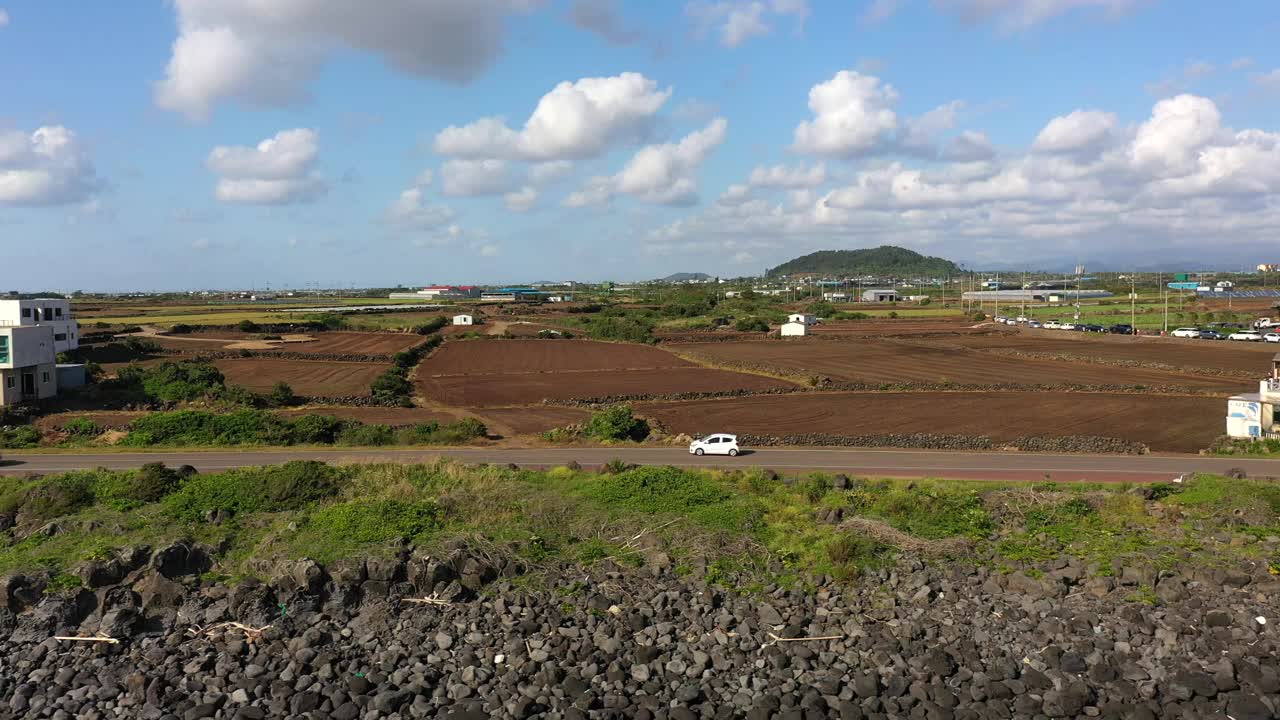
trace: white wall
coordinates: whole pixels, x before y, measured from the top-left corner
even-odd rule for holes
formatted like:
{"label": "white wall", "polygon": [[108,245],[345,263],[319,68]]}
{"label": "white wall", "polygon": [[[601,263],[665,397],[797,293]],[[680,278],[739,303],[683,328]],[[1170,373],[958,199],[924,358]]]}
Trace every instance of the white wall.
{"label": "white wall", "polygon": [[28,326],[26,327],[0,327],[0,333],[9,338],[9,362],[0,364],[4,368],[16,368],[44,364],[53,364],[56,359],[55,343],[53,339],[54,328],[47,326]]}
{"label": "white wall", "polygon": [[[0,327],[27,326],[50,326],[55,334],[63,338],[55,341],[55,348],[62,353],[79,347],[79,332],[78,325],[72,317],[70,302],[64,299],[49,299],[17,300],[0,300]],[[23,316],[24,311],[28,312],[30,316]]]}
{"label": "white wall", "polygon": [[793,322],[789,322],[782,325],[780,331],[781,336],[785,337],[790,336],[802,336],[806,335],[807,327],[804,323]]}
{"label": "white wall", "polygon": [[453,325],[473,325],[473,317],[469,315],[457,315],[453,317]]}

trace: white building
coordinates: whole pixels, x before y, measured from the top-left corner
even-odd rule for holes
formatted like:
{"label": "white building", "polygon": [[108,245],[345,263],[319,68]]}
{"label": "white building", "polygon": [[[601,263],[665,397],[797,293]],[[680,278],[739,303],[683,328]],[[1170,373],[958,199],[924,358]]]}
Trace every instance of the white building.
{"label": "white building", "polygon": [[788,323],[799,323],[807,326],[816,324],[817,320],[816,315],[797,313],[788,316]]}
{"label": "white building", "polygon": [[843,292],[823,292],[823,299],[830,302],[850,302],[854,299],[849,293]]}
{"label": "white building", "polygon": [[1280,405],[1280,353],[1273,357],[1271,376],[1260,381],[1259,392],[1236,395],[1228,398],[1228,411],[1226,419],[1226,434],[1232,438],[1245,439],[1260,439],[1276,437],[1277,409]]}
{"label": "white building", "polygon": [[70,302],[65,299],[49,298],[26,300],[0,300],[0,327],[22,327],[41,326],[51,328],[55,352],[65,352],[78,348],[78,325],[71,315]]}
{"label": "white building", "polygon": [[54,335],[52,326],[0,326],[0,406],[4,406],[51,397],[57,393],[57,368]]}
{"label": "white building", "polygon": [[870,289],[864,291],[862,295],[863,302],[895,302],[899,300],[899,295],[896,290],[890,289]]}
{"label": "white building", "polygon": [[780,327],[780,336],[787,337],[806,336],[809,325],[801,322],[787,322]]}
{"label": "white building", "polygon": [[456,326],[469,326],[474,325],[474,319],[472,315],[466,314],[453,315],[452,324]]}

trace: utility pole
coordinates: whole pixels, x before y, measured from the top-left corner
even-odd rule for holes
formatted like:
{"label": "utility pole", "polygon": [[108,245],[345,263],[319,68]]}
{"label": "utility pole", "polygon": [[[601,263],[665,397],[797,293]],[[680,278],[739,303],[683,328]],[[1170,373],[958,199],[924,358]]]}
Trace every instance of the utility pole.
{"label": "utility pole", "polygon": [[1131,321],[1130,326],[1132,332],[1136,333],[1136,272],[1131,277],[1131,291],[1130,295],[1131,303]]}

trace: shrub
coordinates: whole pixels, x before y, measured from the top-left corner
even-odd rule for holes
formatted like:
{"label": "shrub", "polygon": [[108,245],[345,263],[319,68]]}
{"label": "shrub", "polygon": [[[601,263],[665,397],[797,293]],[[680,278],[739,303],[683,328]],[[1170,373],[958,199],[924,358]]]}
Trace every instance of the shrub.
{"label": "shrub", "polygon": [[0,430],[0,448],[11,449],[31,448],[39,445],[42,437],[40,432],[36,427],[29,426],[21,426],[8,430]]}
{"label": "shrub", "polygon": [[927,296],[919,301],[919,304],[923,306],[930,305],[932,302],[932,298]]}
{"label": "shrub", "polygon": [[191,401],[217,394],[225,389],[225,378],[217,368],[206,361],[192,360],[179,362],[165,361],[152,368],[146,368],[131,365],[119,371],[118,378],[122,384],[140,387],[148,398],[163,402],[176,402]]}
{"label": "shrub", "polygon": [[742,318],[735,323],[735,329],[744,332],[768,332],[770,328],[768,323],[763,318],[754,317]]}
{"label": "shrub", "polygon": [[20,513],[25,516],[45,520],[71,514],[93,504],[94,500],[93,486],[98,479],[98,471],[77,471],[45,478],[35,486],[26,491],[20,505]]}
{"label": "shrub", "polygon": [[267,397],[270,404],[277,407],[286,407],[295,403],[297,398],[290,385],[282,381],[278,381],[273,387]]}
{"label": "shrub", "polygon": [[378,376],[371,384],[371,394],[377,400],[384,402],[390,401],[407,406],[412,393],[412,384],[408,381],[404,368],[396,367]]}
{"label": "shrub", "polygon": [[972,316],[972,320],[976,322],[981,322],[987,320],[987,315],[983,312],[975,312]]}
{"label": "shrub", "polygon": [[352,446],[381,446],[394,444],[396,434],[390,426],[375,424],[362,424],[352,423],[345,425],[335,440],[336,444]]}
{"label": "shrub", "polygon": [[131,422],[129,434],[122,440],[122,444],[132,446],[171,445],[242,445],[261,444],[284,445],[291,441],[291,429],[287,422],[267,412],[251,409],[242,409],[230,413],[220,414],[205,411],[187,410],[152,413]]}
{"label": "shrub", "polygon": [[646,320],[630,317],[606,316],[592,319],[587,327],[589,336],[594,339],[623,341],[641,343],[649,343],[652,339],[651,334],[653,325]]}
{"label": "shrub", "polygon": [[816,503],[822,499],[826,494],[832,490],[833,485],[830,479],[823,475],[812,475],[801,482],[801,489],[807,499],[812,503]]}
{"label": "shrub", "polygon": [[102,429],[98,424],[87,418],[73,418],[62,425],[62,430],[75,439],[87,439],[96,437],[102,433]]}
{"label": "shrub", "polygon": [[441,329],[447,324],[447,320],[442,315],[431,319],[415,327],[414,330],[418,335],[428,335]]}
{"label": "shrub", "polygon": [[192,325],[179,323],[170,327],[169,334],[191,334],[196,328]]}
{"label": "shrub", "polygon": [[375,544],[401,539],[420,541],[429,533],[439,529],[442,524],[440,507],[433,501],[406,502],[395,500],[372,501],[358,500],[323,507],[310,516],[307,527],[324,538],[321,544],[346,546]]}
{"label": "shrub", "polygon": [[899,315],[897,311],[890,311],[887,316],[891,319],[896,319],[900,316]]}
{"label": "shrub", "polygon": [[655,514],[659,513],[685,515],[697,523],[724,529],[753,529],[763,516],[759,506],[752,502],[736,501],[728,490],[704,474],[671,467],[643,467],[613,475],[602,475],[585,487],[584,492],[586,496],[606,506],[639,512]]}
{"label": "shrub", "polygon": [[145,504],[159,501],[177,490],[181,484],[183,476],[179,471],[168,468],[162,463],[146,463],[140,470],[120,472],[98,471],[99,475],[93,487],[95,502],[102,503],[119,510],[126,510]]}
{"label": "shrub", "polygon": [[304,415],[294,420],[291,424],[290,432],[293,442],[304,444],[333,444],[344,426],[343,421],[336,417],[325,415]]}
{"label": "shrub", "polygon": [[856,533],[848,533],[837,538],[827,546],[828,559],[834,567],[836,576],[841,579],[851,579],[864,571],[884,567],[888,562],[892,548],[871,538]]}
{"label": "shrub", "polygon": [[866,313],[856,311],[854,312],[845,313],[841,315],[841,319],[854,320],[863,320],[870,319],[870,315]]}
{"label": "shrub", "polygon": [[836,310],[832,303],[825,301],[818,301],[810,304],[806,309],[806,312],[821,317],[828,317],[834,315]]}
{"label": "shrub", "polygon": [[594,413],[585,425],[584,429],[587,435],[598,440],[610,441],[627,440],[641,441],[648,436],[650,429],[647,423],[642,419],[634,417],[631,408],[625,405],[616,405]]}
{"label": "shrub", "polygon": [[344,476],[343,470],[316,461],[292,461],[280,466],[245,468],[209,475],[197,475],[187,479],[180,489],[165,499],[166,508],[177,518],[188,521],[200,521],[209,511],[218,510],[240,514],[248,512],[277,512],[298,509],[307,505],[336,495]]}
{"label": "shrub", "polygon": [[260,331],[260,326],[251,320],[247,319],[242,319],[237,325],[237,329],[246,333],[256,333]]}

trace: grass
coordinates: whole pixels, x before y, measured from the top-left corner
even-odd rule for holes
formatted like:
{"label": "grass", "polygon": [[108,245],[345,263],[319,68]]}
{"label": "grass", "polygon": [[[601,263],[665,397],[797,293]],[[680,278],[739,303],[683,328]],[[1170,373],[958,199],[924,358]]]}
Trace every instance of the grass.
{"label": "grass", "polygon": [[[1214,533],[1262,537],[1280,533],[1280,485],[1199,475],[1183,486],[1155,486],[1148,500],[1118,486],[1069,486],[943,481],[854,480],[839,490],[831,477],[815,473],[786,482],[763,470],[707,471],[651,466],[603,474],[561,467],[543,471],[467,466],[445,460],[419,465],[377,464],[335,467],[309,461],[188,476],[155,465],[144,472],[96,470],[30,479],[0,477],[0,512],[17,513],[17,526],[0,535],[0,574],[37,568],[65,576],[86,559],[107,557],[117,548],[192,539],[225,549],[215,573],[241,578],[277,559],[309,557],[325,564],[344,557],[390,554],[408,542],[430,553],[457,537],[518,557],[533,568],[556,562],[641,564],[649,546],[662,547],[682,573],[705,563],[709,580],[749,590],[753,583],[799,585],[815,573],[849,580],[887,566],[905,549],[1030,570],[1037,564],[1066,556],[1082,558],[1104,575],[1127,563],[1223,563],[1237,557],[1256,557],[1261,543],[1217,543]],[[847,523],[820,522],[818,516],[839,510]],[[53,521],[64,531],[53,536],[33,530]]]}

